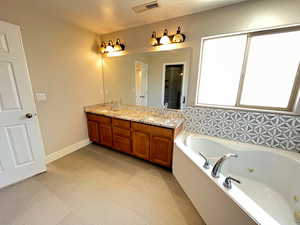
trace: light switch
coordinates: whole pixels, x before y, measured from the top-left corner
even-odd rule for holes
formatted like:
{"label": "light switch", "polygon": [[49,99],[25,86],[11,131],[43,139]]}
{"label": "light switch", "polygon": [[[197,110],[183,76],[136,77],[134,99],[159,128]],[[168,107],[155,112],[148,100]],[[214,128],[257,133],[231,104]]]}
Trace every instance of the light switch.
{"label": "light switch", "polygon": [[38,102],[44,101],[48,100],[47,99],[46,93],[36,93],[36,98]]}

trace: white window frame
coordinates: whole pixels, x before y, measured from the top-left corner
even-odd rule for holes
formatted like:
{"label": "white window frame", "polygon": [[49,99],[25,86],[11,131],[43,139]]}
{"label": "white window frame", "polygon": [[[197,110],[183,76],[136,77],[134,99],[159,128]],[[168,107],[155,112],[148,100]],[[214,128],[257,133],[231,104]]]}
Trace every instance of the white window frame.
{"label": "white window frame", "polygon": [[[300,87],[300,62],[299,64],[295,79],[289,100],[287,108],[272,107],[260,106],[246,105],[240,104],[245,75],[246,69],[249,50],[249,44],[251,37],[255,36],[268,34],[281,33],[291,31],[295,31],[300,30],[300,24],[294,24],[294,25],[274,27],[266,29],[260,29],[242,32],[233,33],[210,36],[204,37],[201,40],[200,54],[199,61],[199,68],[197,84],[195,103],[196,106],[232,109],[242,109],[252,111],[263,111],[268,112],[289,114],[293,114],[300,115],[300,95],[299,91]],[[233,36],[237,36],[239,35],[247,35],[247,40],[245,53],[242,67],[242,71],[240,77],[239,87],[236,101],[235,106],[220,105],[208,104],[199,103],[199,92],[201,73],[203,53],[204,41],[209,40]]]}

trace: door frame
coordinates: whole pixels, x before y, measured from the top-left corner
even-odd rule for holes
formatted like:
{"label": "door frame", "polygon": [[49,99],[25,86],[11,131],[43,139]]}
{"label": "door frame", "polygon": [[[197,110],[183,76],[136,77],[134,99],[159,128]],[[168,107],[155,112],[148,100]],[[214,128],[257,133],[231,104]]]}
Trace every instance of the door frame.
{"label": "door frame", "polygon": [[163,64],[162,81],[162,89],[161,102],[162,106],[164,105],[165,87],[165,78],[166,66],[173,65],[183,65],[183,75],[181,91],[182,95],[181,94],[180,105],[180,109],[182,109],[184,104],[185,106],[187,101],[185,98],[185,102],[183,105],[182,101],[182,96],[187,97],[185,91],[185,87],[187,80],[186,80],[187,78],[186,73],[187,75],[187,70],[186,65],[187,65],[186,61],[181,61],[179,62],[165,63]]}

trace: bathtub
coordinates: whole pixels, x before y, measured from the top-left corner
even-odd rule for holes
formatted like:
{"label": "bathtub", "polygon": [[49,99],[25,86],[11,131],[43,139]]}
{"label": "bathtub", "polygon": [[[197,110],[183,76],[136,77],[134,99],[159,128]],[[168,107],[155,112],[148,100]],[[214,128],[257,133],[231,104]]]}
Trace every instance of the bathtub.
{"label": "bathtub", "polygon": [[[173,172],[175,177],[184,190],[207,225],[245,225],[251,224],[274,225],[300,225],[295,221],[294,212],[300,212],[300,154],[256,145],[244,144],[212,137],[189,133],[185,132],[178,136],[175,141],[173,161]],[[228,153],[234,153],[238,154],[238,158],[227,159],[222,168],[220,178],[215,178],[211,176],[211,171],[214,164],[220,157]],[[229,175],[241,181],[241,184],[236,184],[232,181],[232,188],[228,189],[223,186],[224,179]],[[208,158],[212,166],[208,169],[203,169],[204,159],[200,156],[199,151]]]}

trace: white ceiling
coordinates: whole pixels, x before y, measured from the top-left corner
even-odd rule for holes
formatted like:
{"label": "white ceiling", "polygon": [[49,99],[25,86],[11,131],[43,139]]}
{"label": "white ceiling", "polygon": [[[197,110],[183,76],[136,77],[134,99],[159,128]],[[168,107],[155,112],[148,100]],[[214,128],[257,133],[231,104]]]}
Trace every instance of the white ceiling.
{"label": "white ceiling", "polygon": [[160,21],[193,13],[237,3],[246,0],[158,0],[161,7],[140,13],[135,13],[132,9],[134,6],[152,1],[153,0],[26,0],[26,4],[30,4],[31,7],[40,10],[44,13],[46,13],[77,25],[81,27],[100,34],[111,32]]}

